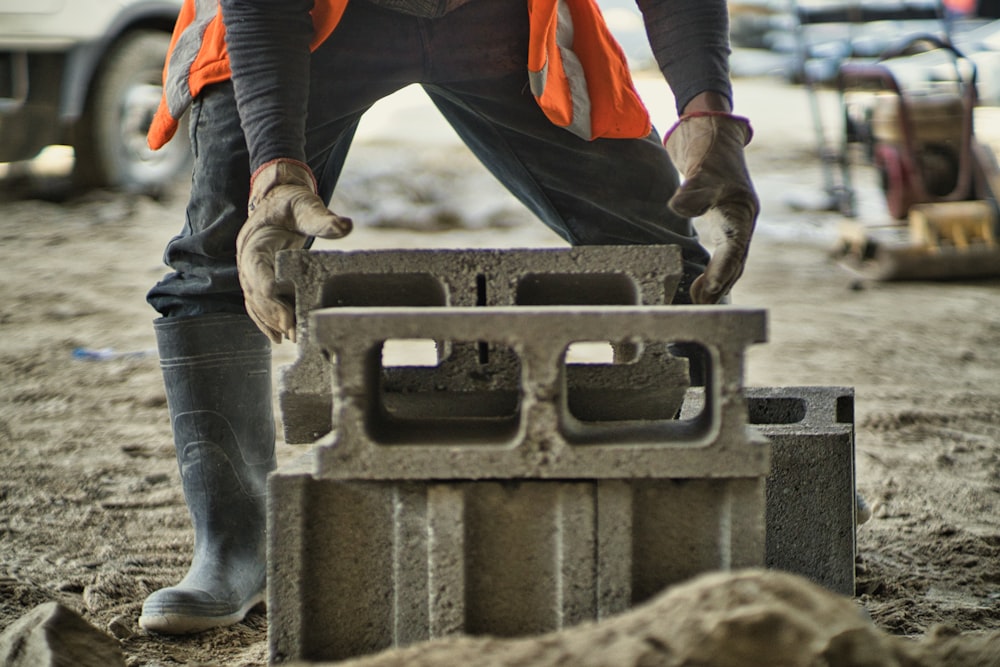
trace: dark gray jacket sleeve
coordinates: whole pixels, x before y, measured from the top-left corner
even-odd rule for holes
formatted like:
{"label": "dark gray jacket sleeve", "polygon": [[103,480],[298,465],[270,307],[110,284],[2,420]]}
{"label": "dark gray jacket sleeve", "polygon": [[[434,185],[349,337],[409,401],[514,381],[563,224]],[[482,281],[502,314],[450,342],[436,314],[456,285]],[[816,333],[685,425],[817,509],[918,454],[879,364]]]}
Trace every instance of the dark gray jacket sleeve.
{"label": "dark gray jacket sleeve", "polygon": [[309,86],[309,45],[313,35],[313,24],[309,14],[314,0],[220,0],[237,104],[250,155],[251,171],[276,158],[291,158],[305,161],[305,125]]}
{"label": "dark gray jacket sleeve", "polygon": [[657,63],[675,96],[679,113],[693,97],[702,92],[713,91],[725,95],[732,103],[732,90],[729,72],[729,18],[726,0],[636,0],[641,10],[650,44]]}

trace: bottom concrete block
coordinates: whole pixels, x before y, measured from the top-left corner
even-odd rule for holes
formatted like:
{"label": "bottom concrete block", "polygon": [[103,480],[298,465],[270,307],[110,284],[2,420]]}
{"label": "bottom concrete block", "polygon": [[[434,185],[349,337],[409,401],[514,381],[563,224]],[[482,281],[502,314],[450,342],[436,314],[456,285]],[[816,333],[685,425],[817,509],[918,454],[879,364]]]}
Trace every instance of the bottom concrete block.
{"label": "bottom concrete block", "polygon": [[764,478],[684,480],[572,480],[413,482],[355,482],[313,478],[308,455],[271,475],[270,495],[268,624],[271,660],[338,660],[454,633],[512,636],[535,634],[618,613],[675,583],[705,571],[763,565],[764,559]]}

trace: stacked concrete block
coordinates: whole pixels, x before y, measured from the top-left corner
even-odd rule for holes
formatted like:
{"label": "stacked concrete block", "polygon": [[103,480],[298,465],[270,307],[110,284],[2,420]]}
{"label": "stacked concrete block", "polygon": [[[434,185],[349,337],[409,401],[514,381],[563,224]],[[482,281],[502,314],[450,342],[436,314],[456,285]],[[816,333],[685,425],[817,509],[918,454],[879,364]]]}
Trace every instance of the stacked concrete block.
{"label": "stacked concrete block", "polygon": [[[269,516],[269,641],[272,660],[335,660],[456,633],[509,636],[539,633],[618,613],[675,583],[707,570],[765,565],[801,573],[839,592],[853,593],[854,521],[853,396],[849,388],[743,388],[745,347],[765,339],[763,312],[727,307],[667,307],[682,273],[676,248],[628,246],[546,250],[463,251],[287,252],[279,258],[279,277],[294,284],[299,326],[299,358],[283,373],[281,400],[287,440],[316,446],[272,475]],[[382,355],[388,342],[432,341],[435,357],[430,365],[388,364]],[[687,362],[671,354],[675,342],[695,343],[709,360],[706,387],[689,388]],[[609,343],[615,353],[611,363],[569,363],[567,349],[583,341]]]}
{"label": "stacked concrete block", "polygon": [[[703,571],[765,564],[765,479],[769,469],[769,445],[749,424],[742,386],[745,347],[764,339],[764,313],[727,307],[565,306],[521,306],[327,308],[312,312],[311,341],[328,361],[334,429],[297,463],[272,474],[269,551],[269,638],[272,660],[334,660],[457,632],[503,635],[535,634],[622,611],[668,586]],[[677,341],[697,342],[711,361],[701,410],[678,419],[674,408],[640,419],[594,419],[572,412],[565,351],[576,341],[627,341],[639,351]],[[508,351],[517,360],[513,408],[503,414],[448,413],[449,390],[424,398],[426,410],[388,410],[381,354],[384,341],[409,339],[481,344]]]}
{"label": "stacked concrete block", "polygon": [[[278,279],[294,287],[298,327],[298,359],[281,373],[280,406],[284,418],[286,443],[312,443],[333,428],[328,366],[313,340],[309,315],[317,309],[333,307],[442,307],[588,305],[669,305],[682,275],[681,255],[675,246],[594,246],[582,248],[486,250],[289,251],[279,254]],[[684,387],[676,382],[655,384],[661,388],[649,394],[650,377],[671,376],[679,380],[688,374],[683,361],[656,349],[647,349],[645,363],[624,368],[583,369],[571,372],[570,382],[580,386],[573,399],[582,402],[581,409],[596,409],[608,395],[615,395],[620,408],[640,419],[668,399],[674,408],[680,405]],[[478,402],[484,391],[492,398],[500,397],[494,390],[499,382],[513,387],[512,369],[500,353],[493,355],[478,342],[441,349],[441,364],[431,372],[408,369],[387,372],[389,386],[409,395],[411,408],[418,395],[414,387],[446,385],[454,391],[455,409]],[[616,353],[622,361],[636,353],[626,344],[617,344]],[[671,397],[660,394],[665,386],[680,387]]]}

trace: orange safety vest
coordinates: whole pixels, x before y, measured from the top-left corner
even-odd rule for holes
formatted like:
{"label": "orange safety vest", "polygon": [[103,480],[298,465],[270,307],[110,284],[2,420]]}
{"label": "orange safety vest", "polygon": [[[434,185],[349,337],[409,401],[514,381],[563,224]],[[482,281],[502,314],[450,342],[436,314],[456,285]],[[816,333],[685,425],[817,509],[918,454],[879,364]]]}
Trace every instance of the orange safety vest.
{"label": "orange safety vest", "polygon": [[[528,63],[530,88],[539,105],[551,122],[585,139],[646,137],[652,129],[649,114],[634,87],[624,53],[610,32],[594,0],[527,0],[530,25]],[[178,120],[206,86],[228,80],[231,75],[225,41],[225,31],[220,12],[208,3],[185,0],[172,37],[163,74],[163,95],[146,137],[151,148],[158,149],[172,138],[178,128]],[[312,12],[315,33],[309,49],[314,50],[336,29],[349,0],[324,0],[316,3]]]}

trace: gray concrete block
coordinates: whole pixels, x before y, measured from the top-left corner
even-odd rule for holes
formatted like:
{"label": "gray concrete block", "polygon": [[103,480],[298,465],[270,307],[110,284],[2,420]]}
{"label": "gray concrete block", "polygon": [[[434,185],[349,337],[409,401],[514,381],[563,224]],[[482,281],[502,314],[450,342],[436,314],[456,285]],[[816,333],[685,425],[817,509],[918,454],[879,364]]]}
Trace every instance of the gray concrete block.
{"label": "gray concrete block", "polygon": [[[837,593],[853,596],[855,592],[856,516],[856,491],[854,393],[851,387],[807,386],[803,387],[749,387],[744,389],[750,424],[771,443],[771,467],[767,479],[766,529],[766,566],[802,575]],[[700,401],[696,395],[685,403],[683,416],[699,409]]]}
{"label": "gray concrete block", "polygon": [[309,455],[273,473],[270,482],[268,632],[271,660],[337,660],[456,633],[514,636],[536,634],[615,614],[655,595],[665,587],[705,571],[763,564],[763,478],[655,480],[384,481],[351,481],[318,478],[308,474],[314,463]]}
{"label": "gray concrete block", "polygon": [[[298,325],[298,358],[281,373],[279,399],[285,426],[285,440],[290,443],[311,443],[332,430],[328,371],[311,334],[310,313],[320,308],[355,307],[531,306],[568,305],[669,305],[682,275],[679,249],[673,246],[590,246],[571,248],[475,250],[287,251],[278,255],[278,278],[294,290]],[[436,382],[472,372],[499,373],[492,365],[484,369],[477,343],[450,348],[429,381]],[[624,377],[625,371],[617,370],[600,381],[606,388],[642,387],[641,378]],[[628,404],[641,416],[652,399],[639,389]],[[661,354],[659,364],[670,362],[673,375],[686,371],[676,359]],[[617,349],[623,359],[628,357],[627,345]]]}
{"label": "gray concrete block", "polygon": [[[316,476],[352,480],[563,478],[658,478],[749,477],[767,474],[769,450],[761,437],[748,428],[746,406],[741,393],[745,347],[764,339],[764,311],[726,307],[561,306],[521,307],[331,308],[312,312],[313,343],[330,359],[328,375],[332,383],[333,422],[338,428],[317,443]],[[564,354],[573,342],[628,340],[640,345],[689,340],[702,346],[711,361],[704,408],[690,418],[676,419],[674,411],[644,419],[601,421],[573,412]],[[448,412],[453,396],[445,389],[426,399],[439,401],[436,408],[425,406],[422,414],[393,415],[386,405],[381,378],[383,341],[399,339],[482,341],[511,351],[519,361],[518,385],[508,413],[469,416]]]}
{"label": "gray concrete block", "polygon": [[767,478],[766,543],[766,566],[803,575],[835,592],[851,596],[855,595],[856,503],[854,389],[841,387],[746,388],[750,420],[772,444],[771,470]]}

